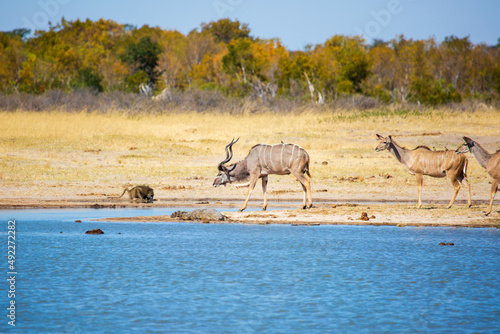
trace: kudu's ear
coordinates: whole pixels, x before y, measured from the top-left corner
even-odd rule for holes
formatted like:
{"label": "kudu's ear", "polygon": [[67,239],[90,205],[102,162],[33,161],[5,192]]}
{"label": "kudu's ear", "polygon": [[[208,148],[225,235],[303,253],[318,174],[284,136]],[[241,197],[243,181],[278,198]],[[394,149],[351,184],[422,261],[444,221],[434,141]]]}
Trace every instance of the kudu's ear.
{"label": "kudu's ear", "polygon": [[474,141],[467,137],[463,136],[462,138],[467,145],[469,147],[473,147],[474,145]]}
{"label": "kudu's ear", "polygon": [[388,136],[389,142],[392,142],[392,136],[390,135]]}
{"label": "kudu's ear", "polygon": [[382,139],[383,141],[383,137],[381,135],[377,134],[376,135],[377,140],[381,141]]}

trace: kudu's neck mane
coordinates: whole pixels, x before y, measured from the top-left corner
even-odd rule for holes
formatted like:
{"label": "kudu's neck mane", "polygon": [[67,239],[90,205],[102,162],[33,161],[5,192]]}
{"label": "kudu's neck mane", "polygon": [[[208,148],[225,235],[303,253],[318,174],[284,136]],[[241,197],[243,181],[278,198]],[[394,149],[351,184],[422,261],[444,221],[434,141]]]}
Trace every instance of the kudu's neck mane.
{"label": "kudu's neck mane", "polygon": [[400,149],[404,150],[405,151],[413,151],[419,149],[425,149],[431,151],[431,150],[428,146],[424,145],[419,145],[413,149],[409,149],[399,144],[393,140],[392,139],[392,143]]}
{"label": "kudu's neck mane", "polygon": [[234,163],[229,166],[228,166],[230,182],[246,180],[249,176],[249,175],[247,167],[247,160],[243,160],[238,162]]}
{"label": "kudu's neck mane", "polygon": [[389,148],[390,151],[394,154],[398,161],[404,164],[406,163],[406,159],[408,154],[412,151],[414,151],[418,149],[424,149],[430,151],[432,150],[429,147],[424,145],[420,145],[413,149],[408,149],[403,146],[399,145],[398,143],[393,140],[391,140],[391,144]]}
{"label": "kudu's neck mane", "polygon": [[393,140],[392,139],[388,149],[396,158],[399,162],[404,164],[404,156],[405,156],[407,151],[408,151],[405,147],[401,146],[396,142]]}
{"label": "kudu's neck mane", "polygon": [[482,145],[474,141],[473,142],[473,146],[469,148],[470,152],[474,155],[480,164],[483,168],[487,168],[486,167],[493,154],[489,153]]}

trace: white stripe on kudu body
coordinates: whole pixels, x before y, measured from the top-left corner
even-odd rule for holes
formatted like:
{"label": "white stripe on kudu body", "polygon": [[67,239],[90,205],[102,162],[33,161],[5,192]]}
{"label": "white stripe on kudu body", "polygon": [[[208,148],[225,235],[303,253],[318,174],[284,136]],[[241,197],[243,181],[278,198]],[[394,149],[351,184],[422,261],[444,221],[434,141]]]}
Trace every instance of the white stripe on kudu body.
{"label": "white stripe on kudu body", "polygon": [[272,155],[273,150],[274,146],[275,145],[271,146],[270,155],[270,162],[272,166],[273,170],[275,170],[274,167],[274,165]]}
{"label": "white stripe on kudu body", "polygon": [[[267,170],[268,168],[269,170],[266,160],[266,156],[265,151],[266,153],[267,146],[262,144],[259,144],[259,161],[260,163],[263,156],[263,158],[264,164]],[[264,148],[264,153],[262,156],[262,148]]]}
{"label": "white stripe on kudu body", "polygon": [[281,145],[282,147],[281,152],[280,167],[283,168],[283,155],[285,144],[282,143]]}
{"label": "white stripe on kudu body", "polygon": [[293,144],[292,152],[290,157],[289,166],[291,166],[291,163],[292,161],[295,148],[295,146],[297,145]]}
{"label": "white stripe on kudu body", "polygon": [[[301,184],[304,192],[303,208],[311,208],[312,202],[310,184],[309,180],[303,175],[306,174],[310,177],[309,168],[309,156],[306,151],[299,146],[294,144],[285,144],[270,145],[258,144],[253,147],[245,159],[228,167],[223,165],[230,161],[232,157],[232,145],[237,142],[233,140],[231,143],[226,146],[226,159],[219,164],[219,173],[214,182],[215,187],[223,184],[249,180],[249,188],[247,197],[240,211],[243,211],[246,207],[251,193],[258,179],[262,177],[262,184],[264,195],[264,202],[263,211],[267,206],[266,192],[267,186],[267,179],[269,174],[285,175],[290,174],[294,175]],[[274,146],[281,145],[281,150],[274,155]],[[269,149],[269,157],[266,156]],[[287,160],[289,165],[285,165]],[[297,155],[295,153],[297,146]]]}

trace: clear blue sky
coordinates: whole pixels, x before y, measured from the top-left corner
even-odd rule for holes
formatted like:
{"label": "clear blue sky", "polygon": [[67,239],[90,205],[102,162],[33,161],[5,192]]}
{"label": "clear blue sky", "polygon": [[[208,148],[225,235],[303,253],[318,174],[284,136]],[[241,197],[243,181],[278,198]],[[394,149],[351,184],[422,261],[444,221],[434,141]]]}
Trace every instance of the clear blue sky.
{"label": "clear blue sky", "polygon": [[494,0],[340,0],[333,1],[323,0],[312,1],[300,0],[178,0],[144,0],[140,1],[124,0],[30,0],[11,1],[3,0],[0,5],[0,31],[24,28],[48,29],[48,22],[57,23],[64,17],[68,20],[85,19],[97,20],[103,18],[139,26],[146,24],[163,28],[177,30],[184,34],[200,26],[202,22],[216,21],[221,18],[228,17],[249,25],[252,36],[264,38],[280,38],[284,45],[291,50],[302,50],[306,45],[322,43],[335,34],[351,35],[362,34],[370,43],[373,38],[389,40],[400,34],[404,34],[406,38],[425,39],[433,36],[440,42],[447,36],[454,35],[460,37],[470,36],[471,42],[495,45],[500,35],[500,1]]}

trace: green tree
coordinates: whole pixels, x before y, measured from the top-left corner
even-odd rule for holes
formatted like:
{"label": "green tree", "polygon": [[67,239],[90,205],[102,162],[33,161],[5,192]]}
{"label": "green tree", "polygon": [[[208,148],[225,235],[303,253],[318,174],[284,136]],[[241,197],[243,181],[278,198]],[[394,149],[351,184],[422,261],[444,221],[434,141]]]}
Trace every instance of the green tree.
{"label": "green tree", "polygon": [[249,38],[250,30],[247,24],[242,24],[238,21],[232,21],[229,19],[225,18],[214,22],[206,23],[201,23],[202,32],[207,32],[213,35],[217,42],[222,42],[226,44],[236,39],[240,39]]}
{"label": "green tree", "polygon": [[92,68],[86,67],[86,68],[79,70],[77,78],[72,82],[72,87],[79,88],[89,88],[97,92],[101,92],[104,90],[101,83],[103,78],[99,73],[95,72]]}
{"label": "green tree", "polygon": [[324,43],[315,47],[311,53],[311,57],[313,70],[312,76],[317,85],[317,89],[324,92],[324,96],[329,96],[334,99],[341,93],[346,94],[359,93],[363,92],[363,83],[370,73],[370,62],[367,49],[362,38],[357,36],[352,37],[337,35],[331,38]]}
{"label": "green tree", "polygon": [[160,73],[157,68],[158,66],[159,56],[162,51],[158,43],[153,43],[149,37],[143,37],[139,42],[128,45],[125,53],[120,56],[121,60],[136,67],[136,71],[144,71],[148,77],[148,84],[154,87],[156,84]]}
{"label": "green tree", "polygon": [[167,31],[162,36],[160,42],[163,51],[159,57],[159,67],[161,69],[163,81],[161,86],[159,83],[159,88],[167,87],[171,87],[183,89],[187,86],[188,68],[186,54],[186,37],[178,31]]}
{"label": "green tree", "polygon": [[445,37],[444,41],[441,45],[442,58],[443,62],[442,62],[445,81],[451,83],[459,92],[463,92],[466,87],[469,83],[470,75],[471,74],[470,70],[473,65],[471,55],[473,47],[472,43],[469,41],[469,37],[461,38],[454,36]]}
{"label": "green tree", "polygon": [[229,74],[233,74],[237,76],[245,85],[248,81],[248,77],[247,73],[251,74],[255,72],[255,59],[253,51],[251,47],[252,40],[245,38],[243,39],[239,39],[234,41],[227,46],[227,54],[223,57],[222,62],[222,70]]}
{"label": "green tree", "polygon": [[0,90],[5,91],[17,91],[22,80],[21,71],[23,64],[28,57],[27,57],[25,45],[19,35],[13,35],[6,33],[0,32]]}
{"label": "green tree", "polygon": [[19,36],[24,41],[31,32],[31,30],[30,29],[22,28],[18,28],[20,29],[15,29],[11,31],[10,31],[3,32],[11,37]]}

